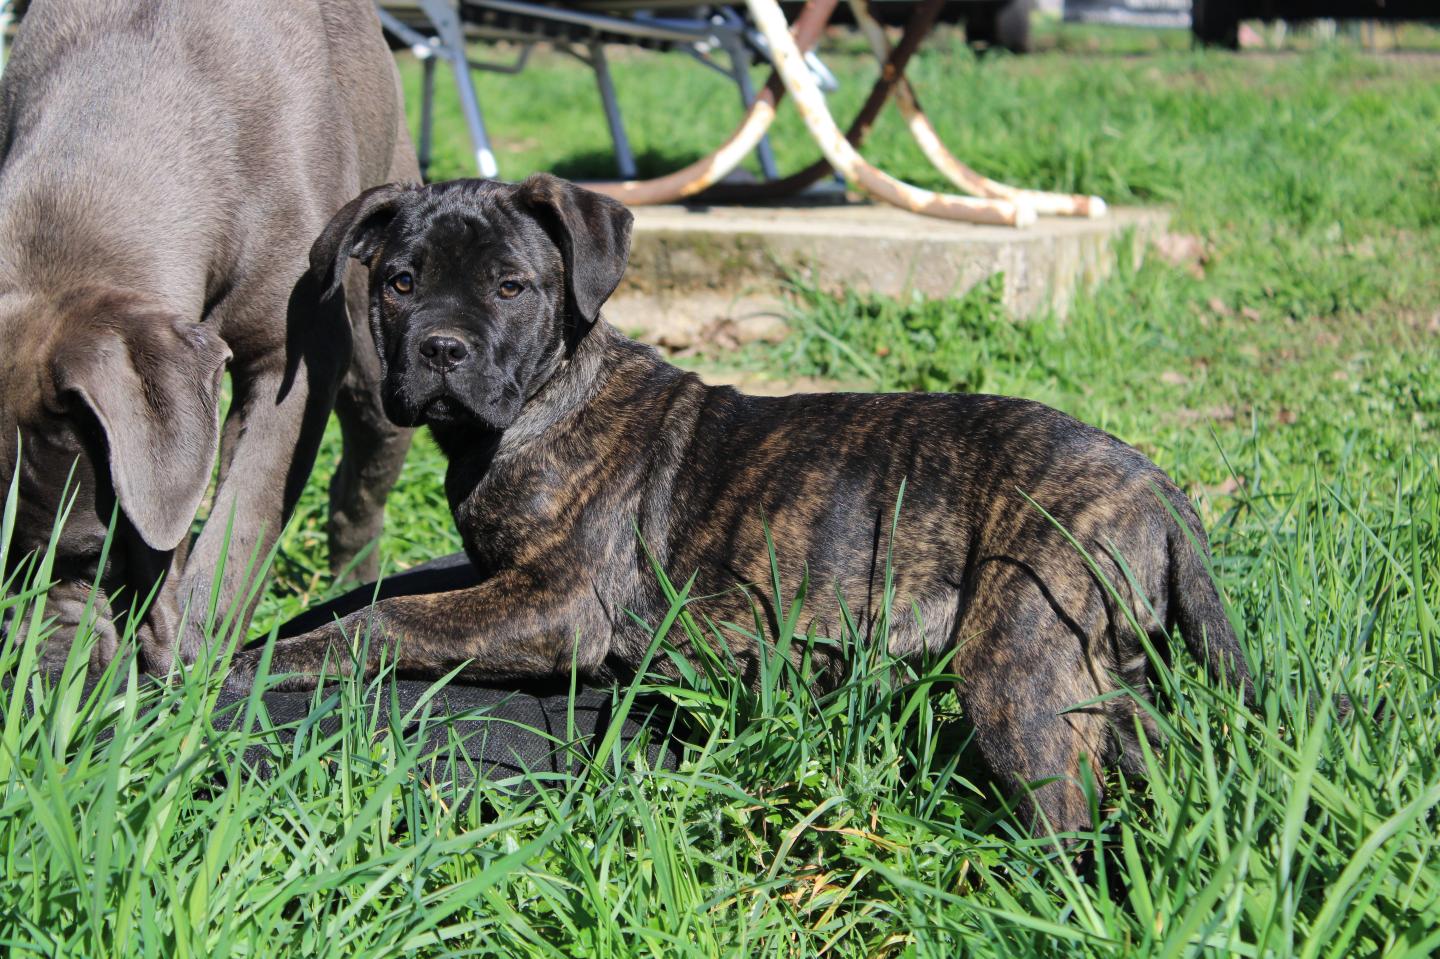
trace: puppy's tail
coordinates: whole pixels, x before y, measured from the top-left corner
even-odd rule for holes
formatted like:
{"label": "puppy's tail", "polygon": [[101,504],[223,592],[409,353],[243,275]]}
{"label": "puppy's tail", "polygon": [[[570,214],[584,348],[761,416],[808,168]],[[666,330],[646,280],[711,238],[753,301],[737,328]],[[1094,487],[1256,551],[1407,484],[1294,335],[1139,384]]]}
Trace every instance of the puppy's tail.
{"label": "puppy's tail", "polygon": [[1254,703],[1254,690],[1252,677],[1208,566],[1208,547],[1203,527],[1188,501],[1180,494],[1170,499],[1184,528],[1172,524],[1169,539],[1170,583],[1169,607],[1174,621],[1192,655],[1205,664],[1212,677],[1243,693],[1245,703]]}
{"label": "puppy's tail", "polygon": [[[1172,617],[1192,655],[1205,663],[1213,678],[1241,691],[1246,705],[1255,706],[1255,695],[1252,677],[1208,567],[1208,546],[1203,527],[1186,497],[1177,488],[1169,499],[1183,527],[1172,525],[1169,540],[1170,568],[1170,608]],[[1350,697],[1336,693],[1331,702],[1338,721],[1348,722],[1356,711]],[[1374,706],[1361,702],[1361,707],[1378,722],[1387,708],[1383,702]],[[1312,716],[1317,705],[1313,700],[1309,705]]]}

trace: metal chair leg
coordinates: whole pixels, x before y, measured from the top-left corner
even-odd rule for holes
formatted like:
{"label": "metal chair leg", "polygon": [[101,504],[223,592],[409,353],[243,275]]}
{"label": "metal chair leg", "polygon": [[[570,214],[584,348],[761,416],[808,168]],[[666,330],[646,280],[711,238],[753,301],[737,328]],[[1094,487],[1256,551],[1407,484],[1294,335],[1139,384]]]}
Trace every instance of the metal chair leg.
{"label": "metal chair leg", "polygon": [[607,60],[601,43],[592,41],[588,45],[589,64],[593,70],[615,151],[618,175],[627,180],[634,179],[638,173],[632,148],[625,130]]}
{"label": "metal chair leg", "polygon": [[13,18],[10,2],[0,3],[0,75],[3,75],[8,53],[8,30]]}
{"label": "metal chair leg", "polygon": [[422,182],[429,182],[429,169],[432,157],[433,137],[434,87],[436,60],[432,55],[422,60],[422,96],[420,130],[417,154],[418,165]]}
{"label": "metal chair leg", "polygon": [[[730,72],[738,88],[743,106],[748,110],[756,100],[756,93],[749,71],[752,61],[750,54],[738,37],[732,34],[728,34],[721,38],[728,55],[731,67]],[[776,180],[779,175],[776,161],[768,133],[760,141],[754,151],[765,180]]]}
{"label": "metal chair leg", "polygon": [[433,25],[451,66],[464,117],[471,136],[477,169],[482,177],[492,178],[498,176],[498,165],[485,126],[466,55],[464,35],[457,8],[446,0],[419,0],[420,6]]}

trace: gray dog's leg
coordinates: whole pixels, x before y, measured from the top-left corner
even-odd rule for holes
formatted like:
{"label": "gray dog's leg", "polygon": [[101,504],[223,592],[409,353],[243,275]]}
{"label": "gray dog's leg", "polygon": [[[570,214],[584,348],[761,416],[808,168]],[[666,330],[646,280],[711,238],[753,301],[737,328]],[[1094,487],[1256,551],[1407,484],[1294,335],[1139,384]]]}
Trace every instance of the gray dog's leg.
{"label": "gray dog's leg", "polygon": [[[379,538],[383,525],[385,502],[402,469],[414,431],[394,425],[383,413],[379,393],[381,376],[377,353],[366,320],[366,278],[364,268],[355,265],[345,286],[355,342],[352,361],[338,392],[335,411],[340,424],[343,442],[342,458],[331,481],[328,526],[329,561],[332,573],[341,574],[365,548]],[[372,549],[355,567],[352,578],[358,581],[374,580],[378,574],[378,553]]]}
{"label": "gray dog's leg", "polygon": [[[383,527],[385,502],[400,474],[414,431],[396,426],[385,415],[380,402],[380,365],[368,318],[368,271],[358,264],[351,264],[345,285],[347,306],[354,335],[355,352],[338,396],[335,411],[341,427],[343,442],[342,458],[331,483],[327,534],[331,572],[339,575],[359,553],[378,538]],[[388,179],[392,182],[419,182],[418,163],[402,118],[398,128]],[[378,573],[378,551],[372,550],[354,569],[354,581],[376,580]],[[403,102],[403,93],[397,88],[397,98]]]}
{"label": "gray dog's leg", "polygon": [[[226,433],[235,437],[229,448],[229,466],[216,492],[214,506],[186,562],[180,596],[189,606],[187,627],[179,643],[182,661],[195,662],[205,640],[202,627],[211,598],[212,575],[224,563],[216,597],[217,622],[232,612],[242,636],[253,612],[253,602],[242,609],[231,609],[251,588],[256,570],[264,561],[289,516],[310,474],[341,376],[350,359],[350,329],[341,301],[321,299],[316,282],[306,273],[295,286],[287,303],[268,305],[287,314],[287,341],[283,351],[255,350],[251,361],[238,349],[232,369],[233,397]],[[251,322],[241,328],[264,329],[265,323]],[[284,366],[271,360],[277,353],[285,357]],[[256,301],[254,309],[265,309],[264,301]]]}

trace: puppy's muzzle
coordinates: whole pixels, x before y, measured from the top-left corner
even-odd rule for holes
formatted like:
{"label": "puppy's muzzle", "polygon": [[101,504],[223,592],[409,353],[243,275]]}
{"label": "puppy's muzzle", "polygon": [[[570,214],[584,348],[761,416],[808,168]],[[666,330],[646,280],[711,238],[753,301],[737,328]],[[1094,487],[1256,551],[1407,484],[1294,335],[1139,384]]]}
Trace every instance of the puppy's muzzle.
{"label": "puppy's muzzle", "polygon": [[419,351],[421,362],[439,372],[444,373],[452,371],[461,365],[470,355],[469,349],[462,340],[452,335],[442,333],[426,336],[419,345]]}

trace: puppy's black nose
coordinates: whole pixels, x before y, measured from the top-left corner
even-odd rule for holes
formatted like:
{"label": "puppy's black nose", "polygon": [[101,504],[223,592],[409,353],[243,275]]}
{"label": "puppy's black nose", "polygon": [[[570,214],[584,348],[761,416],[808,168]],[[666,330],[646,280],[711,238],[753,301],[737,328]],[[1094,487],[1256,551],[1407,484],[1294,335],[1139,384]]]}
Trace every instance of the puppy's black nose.
{"label": "puppy's black nose", "polygon": [[441,370],[450,370],[459,365],[468,355],[468,349],[462,341],[456,337],[442,334],[430,336],[423,340],[420,349],[421,356],[432,366]]}

